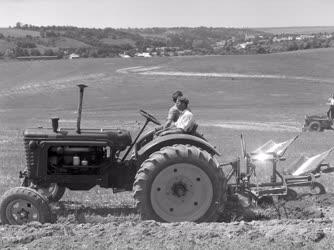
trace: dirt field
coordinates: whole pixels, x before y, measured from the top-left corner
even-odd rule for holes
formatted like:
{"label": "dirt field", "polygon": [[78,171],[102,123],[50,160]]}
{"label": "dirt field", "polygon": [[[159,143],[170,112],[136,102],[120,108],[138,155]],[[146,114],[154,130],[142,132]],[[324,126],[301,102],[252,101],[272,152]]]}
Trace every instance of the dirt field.
{"label": "dirt field", "polygon": [[[163,120],[170,103],[170,94],[177,89],[184,91],[190,99],[190,104],[202,133],[223,155],[217,159],[224,163],[240,155],[240,133],[245,134],[248,150],[253,150],[269,140],[282,141],[300,134],[305,114],[323,113],[327,111],[326,100],[333,91],[334,73],[334,50],[326,49],[309,51],[267,55],[241,56],[129,59],[92,59],[72,61],[32,62],[18,62],[0,63],[1,84],[0,101],[0,195],[10,188],[19,185],[18,172],[24,168],[24,155],[22,141],[22,131],[25,127],[50,126],[49,118],[56,115],[60,117],[60,127],[75,127],[78,94],[74,84],[83,83],[90,85],[85,94],[82,127],[122,127],[130,130],[135,136],[143,120],[136,110],[143,108]],[[298,201],[278,202],[273,206],[243,210],[234,202],[229,202],[226,212],[217,223],[204,224],[184,223],[159,223],[151,221],[141,221],[134,208],[134,201],[131,193],[112,194],[111,190],[95,188],[87,192],[67,192],[61,202],[53,205],[54,223],[43,225],[10,226],[0,225],[0,248],[17,249],[185,249],[269,249],[289,249],[300,248],[315,249],[332,248],[333,237],[334,195],[333,174],[327,174],[319,179],[329,193],[325,195],[310,196],[308,188],[297,190],[299,194]],[[302,154],[309,156],[333,148],[334,134],[331,130],[321,133],[302,133],[297,141],[287,150],[287,160],[278,167],[282,170]],[[270,169],[258,167],[257,171],[260,180],[269,180]],[[334,155],[327,158],[332,164]]]}

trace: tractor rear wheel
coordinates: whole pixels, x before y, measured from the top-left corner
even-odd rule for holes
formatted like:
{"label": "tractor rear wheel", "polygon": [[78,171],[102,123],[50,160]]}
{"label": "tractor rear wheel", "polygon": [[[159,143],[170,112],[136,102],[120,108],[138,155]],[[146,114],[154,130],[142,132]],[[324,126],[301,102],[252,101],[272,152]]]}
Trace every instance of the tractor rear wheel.
{"label": "tractor rear wheel", "polygon": [[182,221],[207,222],[217,220],[219,215],[222,210],[226,200],[226,180],[223,172],[218,166],[218,162],[207,152],[193,146],[187,145],[176,145],[171,147],[166,147],[157,152],[153,153],[147,160],[142,163],[141,167],[136,176],[134,184],[134,196],[137,202],[137,207],[143,219],[151,219],[159,221],[171,222]]}
{"label": "tractor rear wheel", "polygon": [[321,125],[322,124],[318,121],[312,121],[309,125],[308,127],[309,131],[313,131],[320,132],[322,130]]}
{"label": "tractor rear wheel", "polygon": [[1,222],[5,224],[20,225],[28,223],[33,221],[37,221],[43,223],[51,222],[51,211],[46,198],[35,190],[30,188],[24,187],[16,187],[7,191],[3,196],[0,205],[0,214]]}

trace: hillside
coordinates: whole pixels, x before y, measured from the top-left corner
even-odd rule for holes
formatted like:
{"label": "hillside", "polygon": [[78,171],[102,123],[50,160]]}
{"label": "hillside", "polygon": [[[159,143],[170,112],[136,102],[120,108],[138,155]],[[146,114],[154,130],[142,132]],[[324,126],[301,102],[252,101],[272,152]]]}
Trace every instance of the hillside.
{"label": "hillside", "polygon": [[40,37],[40,33],[39,31],[25,30],[18,28],[0,28],[0,33],[6,37],[17,37],[17,38],[29,36],[36,37]]}
{"label": "hillside", "polygon": [[192,28],[185,27],[163,28],[137,28],[119,29],[107,28],[103,29],[89,28],[81,28],[69,26],[37,26],[17,24],[16,28],[0,28],[0,58],[12,58],[32,56],[56,56],[61,59],[73,53],[81,57],[118,57],[124,55],[128,57],[141,56],[146,52],[146,57],[155,56],[211,55],[256,54],[262,54],[309,49],[334,47],[334,27],[267,28],[263,29],[229,28],[198,27]]}
{"label": "hillside", "polygon": [[277,34],[305,34],[324,33],[333,33],[334,31],[334,26],[308,26],[304,27],[278,27],[258,28],[253,28],[256,30],[268,33]]}

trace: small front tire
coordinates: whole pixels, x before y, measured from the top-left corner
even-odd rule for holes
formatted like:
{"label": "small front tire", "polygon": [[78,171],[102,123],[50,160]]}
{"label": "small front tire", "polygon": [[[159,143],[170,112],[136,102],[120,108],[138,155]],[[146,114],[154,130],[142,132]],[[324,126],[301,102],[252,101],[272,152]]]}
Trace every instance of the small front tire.
{"label": "small front tire", "polygon": [[313,131],[317,132],[321,132],[322,130],[321,123],[318,121],[313,121],[309,124],[308,129],[308,130],[312,132]]}
{"label": "small front tire", "polygon": [[49,206],[46,198],[35,190],[30,188],[24,187],[16,187],[7,191],[3,196],[1,200],[0,207],[0,214],[1,222],[5,224],[20,225],[28,223],[33,221],[37,221],[43,223],[51,222],[51,210]]}

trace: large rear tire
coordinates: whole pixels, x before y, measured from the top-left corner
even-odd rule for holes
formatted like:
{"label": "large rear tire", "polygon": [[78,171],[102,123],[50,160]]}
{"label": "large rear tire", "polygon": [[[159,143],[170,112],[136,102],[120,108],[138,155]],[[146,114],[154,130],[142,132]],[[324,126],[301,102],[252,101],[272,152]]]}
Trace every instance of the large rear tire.
{"label": "large rear tire", "polygon": [[226,199],[226,180],[223,172],[218,166],[218,162],[207,152],[193,146],[187,145],[177,145],[170,147],[166,147],[157,152],[153,153],[149,158],[143,162],[136,176],[134,184],[134,196],[137,202],[137,207],[141,215],[142,219],[152,219],[158,221],[172,222],[181,221],[208,222],[217,220],[223,209]]}
{"label": "large rear tire", "polygon": [[43,223],[51,222],[51,211],[46,198],[35,190],[30,188],[24,187],[16,187],[7,191],[3,196],[1,200],[0,207],[0,214],[1,222],[5,224],[20,225],[28,223],[33,221],[37,221]]}

